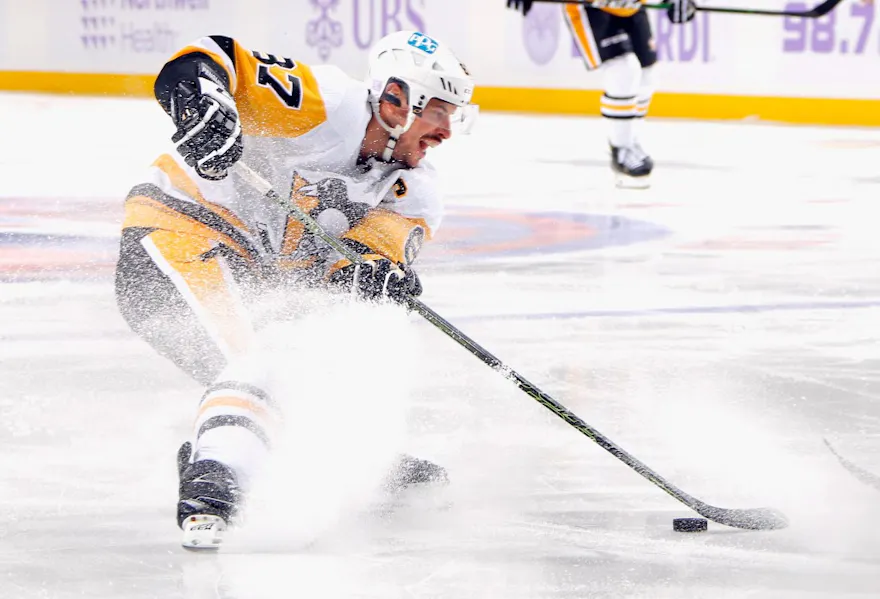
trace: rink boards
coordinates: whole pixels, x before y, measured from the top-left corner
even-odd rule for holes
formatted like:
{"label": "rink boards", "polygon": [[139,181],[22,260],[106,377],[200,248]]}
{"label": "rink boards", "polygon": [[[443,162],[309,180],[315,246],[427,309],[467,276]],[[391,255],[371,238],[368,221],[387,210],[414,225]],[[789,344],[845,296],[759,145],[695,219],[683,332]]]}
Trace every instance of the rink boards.
{"label": "rink boards", "polygon": [[[552,113],[597,114],[601,74],[587,72],[564,23],[561,6],[537,3],[527,18],[505,8],[501,0],[478,2],[463,0],[251,0],[87,0],[65,3],[35,0],[22,6],[9,0],[0,0],[0,89],[50,92],[142,96],[151,95],[153,76],[169,56],[183,44],[202,35],[221,34],[236,37],[254,49],[286,55],[311,64],[330,62],[357,76],[364,71],[368,47],[384,34],[400,29],[420,29],[452,45],[479,82],[476,99],[484,109]],[[880,59],[880,21],[876,20],[877,7],[858,0],[844,0],[832,14],[820,20],[701,13],[689,25],[671,25],[663,11],[650,11],[658,54],[662,64],[653,116],[716,119],[760,119],[781,122],[880,126],[880,78],[863,75],[876,70]],[[758,2],[761,8],[806,9],[804,3],[770,0]],[[702,5],[756,7],[754,0],[713,0]]]}

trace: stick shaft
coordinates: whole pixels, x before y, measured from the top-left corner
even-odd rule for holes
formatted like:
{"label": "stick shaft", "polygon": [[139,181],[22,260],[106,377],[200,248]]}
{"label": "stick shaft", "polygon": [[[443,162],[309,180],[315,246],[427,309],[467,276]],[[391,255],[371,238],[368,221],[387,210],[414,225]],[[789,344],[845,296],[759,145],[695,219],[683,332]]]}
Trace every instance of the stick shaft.
{"label": "stick shaft", "polygon": [[500,360],[415,297],[407,300],[409,306],[475,356],[510,380],[521,390],[540,403],[567,423],[650,481],[683,503],[690,505],[698,503],[695,499],[665,479],[645,464],[623,449],[549,395]]}
{"label": "stick shaft", "polygon": [[[781,16],[786,16],[810,18],[818,18],[830,13],[842,0],[826,0],[813,8],[802,11],[777,10],[761,9],[696,6],[696,11],[707,12],[748,15]],[[590,7],[594,4],[588,0],[533,0],[537,2],[563,4],[577,4]],[[666,2],[645,4],[642,6],[647,9],[660,9],[665,10],[671,8],[673,4]]]}

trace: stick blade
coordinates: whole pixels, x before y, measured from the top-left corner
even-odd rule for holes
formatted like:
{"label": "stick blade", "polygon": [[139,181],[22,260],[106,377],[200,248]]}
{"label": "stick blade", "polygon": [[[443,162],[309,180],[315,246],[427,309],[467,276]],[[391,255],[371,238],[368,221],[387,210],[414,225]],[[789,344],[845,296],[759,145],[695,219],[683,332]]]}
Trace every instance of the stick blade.
{"label": "stick blade", "polygon": [[737,528],[749,530],[777,530],[787,528],[789,524],[788,520],[783,513],[773,508],[727,509],[705,505],[695,510],[701,515],[715,522]]}

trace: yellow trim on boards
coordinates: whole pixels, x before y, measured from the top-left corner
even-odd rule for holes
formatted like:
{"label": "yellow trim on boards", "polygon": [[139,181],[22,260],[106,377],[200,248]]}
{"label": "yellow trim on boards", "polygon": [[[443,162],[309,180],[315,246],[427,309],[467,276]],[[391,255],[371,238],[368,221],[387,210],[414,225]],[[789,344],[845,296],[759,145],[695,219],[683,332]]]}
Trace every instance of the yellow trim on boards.
{"label": "yellow trim on boards", "polygon": [[[650,108],[650,116],[715,120],[750,120],[802,124],[867,126],[880,127],[880,100],[856,99],[767,97],[763,96],[680,93],[661,92],[655,95]],[[102,74],[30,71],[0,71],[0,90],[60,94],[137,97],[152,97],[155,75]],[[477,86],[473,99],[483,110],[549,114],[598,115],[601,91],[591,90],[483,87]]]}
{"label": "yellow trim on boards", "polygon": [[0,71],[0,90],[9,91],[80,95],[147,97],[152,97],[155,75],[138,75],[27,71]]}
{"label": "yellow trim on boards", "polygon": [[[683,93],[657,92],[651,103],[649,113],[650,117],[662,117],[719,120],[749,120],[801,124],[863,126],[880,127],[880,100],[757,96]],[[528,113],[598,115],[602,92],[594,90],[476,87],[473,99],[482,109]]]}

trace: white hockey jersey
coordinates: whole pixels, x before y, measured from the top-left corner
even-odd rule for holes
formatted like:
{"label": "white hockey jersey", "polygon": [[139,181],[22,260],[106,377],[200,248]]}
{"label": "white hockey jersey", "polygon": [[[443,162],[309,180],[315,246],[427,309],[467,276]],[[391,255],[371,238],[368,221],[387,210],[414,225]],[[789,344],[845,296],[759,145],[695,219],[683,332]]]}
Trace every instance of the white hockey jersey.
{"label": "white hockey jersey", "polygon": [[[288,194],[299,206],[369,254],[377,254],[407,265],[414,260],[424,240],[430,239],[442,220],[442,205],[433,168],[423,161],[416,169],[378,162],[359,163],[360,146],[372,114],[365,83],[350,77],[334,66],[313,67],[288,59],[249,51],[233,39],[214,36],[200,39],[179,51],[171,60],[192,53],[204,54],[226,71],[239,114],[243,133],[243,161],[263,176],[279,194]],[[340,265],[339,256],[320,246],[282,207],[258,194],[233,168],[224,180],[212,181],[201,178],[174,150],[157,158],[142,185],[135,187],[127,202],[125,227],[153,227],[211,237],[255,261],[287,268],[307,268],[327,272]]]}

